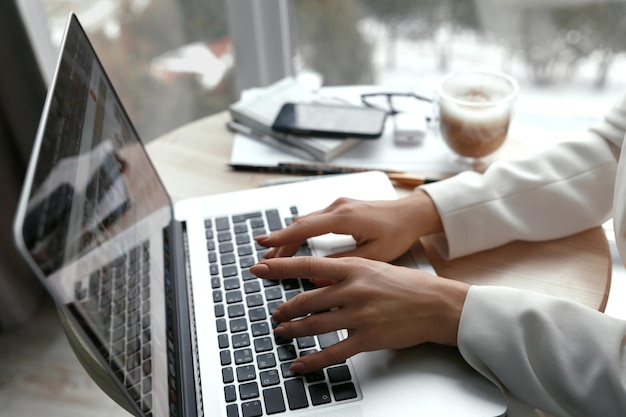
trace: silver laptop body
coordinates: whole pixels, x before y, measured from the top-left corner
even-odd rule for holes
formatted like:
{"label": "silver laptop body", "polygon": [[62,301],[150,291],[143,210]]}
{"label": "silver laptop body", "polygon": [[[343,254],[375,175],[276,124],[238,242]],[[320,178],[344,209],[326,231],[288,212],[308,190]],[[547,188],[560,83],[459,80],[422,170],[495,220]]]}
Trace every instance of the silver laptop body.
{"label": "silver laptop body", "polygon": [[[507,407],[499,390],[470,368],[455,349],[431,345],[396,351],[383,351],[360,354],[342,364],[308,375],[292,375],[288,370],[290,361],[346,337],[342,332],[290,341],[274,339],[270,314],[277,304],[312,287],[310,282],[295,278],[276,285],[251,276],[246,269],[261,257],[263,249],[255,246],[253,235],[281,228],[295,216],[323,208],[340,196],[373,200],[398,198],[386,175],[376,172],[348,175],[187,200],[173,205],[116,93],[75,15],[69,18],[56,71],[46,101],[15,220],[14,232],[17,246],[92,355],[97,359],[139,416],[253,416],[268,415],[329,416],[504,416]],[[354,244],[350,237],[331,235],[310,239],[301,254],[322,256]],[[418,246],[400,260],[411,268],[431,268]]]}

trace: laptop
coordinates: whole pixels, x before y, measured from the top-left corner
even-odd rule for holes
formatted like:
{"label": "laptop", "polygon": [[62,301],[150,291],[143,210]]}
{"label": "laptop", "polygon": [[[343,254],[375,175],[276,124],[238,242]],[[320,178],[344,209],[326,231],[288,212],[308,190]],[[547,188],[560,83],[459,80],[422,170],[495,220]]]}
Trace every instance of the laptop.
{"label": "laptop", "polygon": [[[456,349],[432,345],[359,354],[345,362],[311,374],[297,375],[288,370],[294,358],[322,349],[347,336],[342,331],[294,340],[281,340],[273,337],[270,313],[279,304],[303,291],[314,290],[312,282],[295,277],[278,283],[257,279],[247,269],[261,258],[265,249],[254,244],[253,236],[282,228],[299,215],[323,208],[340,196],[371,200],[395,199],[397,194],[385,175],[379,172],[352,174],[191,199],[173,205],[133,126],[76,16],[70,13],[55,74],[48,94],[14,223],[16,245],[89,351],[138,417],[255,416],[411,416],[418,415],[459,416],[501,416],[507,411],[502,392],[465,363]],[[332,234],[311,239],[299,250],[301,256],[323,256],[354,244],[351,238]],[[418,245],[396,262],[409,267],[432,270]]]}

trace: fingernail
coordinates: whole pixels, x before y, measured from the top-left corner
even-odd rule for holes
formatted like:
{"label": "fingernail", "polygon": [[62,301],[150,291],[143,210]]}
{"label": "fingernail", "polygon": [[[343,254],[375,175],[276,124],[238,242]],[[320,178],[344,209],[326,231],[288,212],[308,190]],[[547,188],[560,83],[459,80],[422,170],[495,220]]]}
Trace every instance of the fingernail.
{"label": "fingernail", "polygon": [[249,269],[250,272],[258,277],[262,277],[266,275],[270,272],[269,266],[265,264],[261,263],[258,263],[254,265]]}
{"label": "fingernail", "polygon": [[281,315],[280,310],[276,309],[272,314],[272,319],[278,323],[282,322],[281,317]]}
{"label": "fingernail", "polygon": [[291,371],[298,373],[304,371],[305,367],[305,366],[303,363],[299,362],[295,361],[297,362],[293,362],[290,368]]}
{"label": "fingernail", "polygon": [[259,235],[254,238],[254,240],[260,243],[263,241],[267,240],[269,237],[268,233],[263,235]]}

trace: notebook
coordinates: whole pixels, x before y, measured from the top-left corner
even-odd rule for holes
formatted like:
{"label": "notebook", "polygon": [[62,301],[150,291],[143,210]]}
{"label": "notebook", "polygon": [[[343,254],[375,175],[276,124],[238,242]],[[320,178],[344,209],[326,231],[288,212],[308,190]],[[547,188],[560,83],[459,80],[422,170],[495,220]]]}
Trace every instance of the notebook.
{"label": "notebook", "polygon": [[[308,375],[295,375],[288,368],[294,358],[328,346],[346,336],[342,331],[294,340],[274,339],[270,314],[277,305],[302,291],[315,290],[310,282],[295,277],[277,284],[252,277],[247,269],[261,257],[264,249],[255,245],[253,235],[282,228],[296,216],[321,208],[340,196],[367,199],[392,199],[397,197],[386,176],[376,171],[190,199],[173,205],[117,95],[75,15],[70,14],[56,71],[48,94],[13,228],[18,248],[82,340],[85,348],[93,355],[138,416],[150,417],[203,416],[380,416],[384,415],[497,416],[507,412],[501,391],[466,365],[456,349],[430,345],[397,351],[362,353],[342,363]],[[330,234],[312,239],[300,249],[302,255],[322,256],[355,244],[350,238]],[[431,268],[418,246],[396,262],[409,267]]]}

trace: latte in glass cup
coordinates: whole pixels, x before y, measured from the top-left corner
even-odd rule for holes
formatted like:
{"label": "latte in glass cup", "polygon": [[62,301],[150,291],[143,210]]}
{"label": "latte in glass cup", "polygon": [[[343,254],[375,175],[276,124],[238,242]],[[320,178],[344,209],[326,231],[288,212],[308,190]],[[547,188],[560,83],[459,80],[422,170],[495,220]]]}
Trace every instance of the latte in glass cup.
{"label": "latte in glass cup", "polygon": [[451,150],[462,157],[473,159],[478,159],[486,156],[494,152],[502,146],[507,136],[519,87],[515,80],[506,74],[484,71],[467,71],[448,75],[440,84],[437,91],[437,110],[439,118],[439,133]]}

